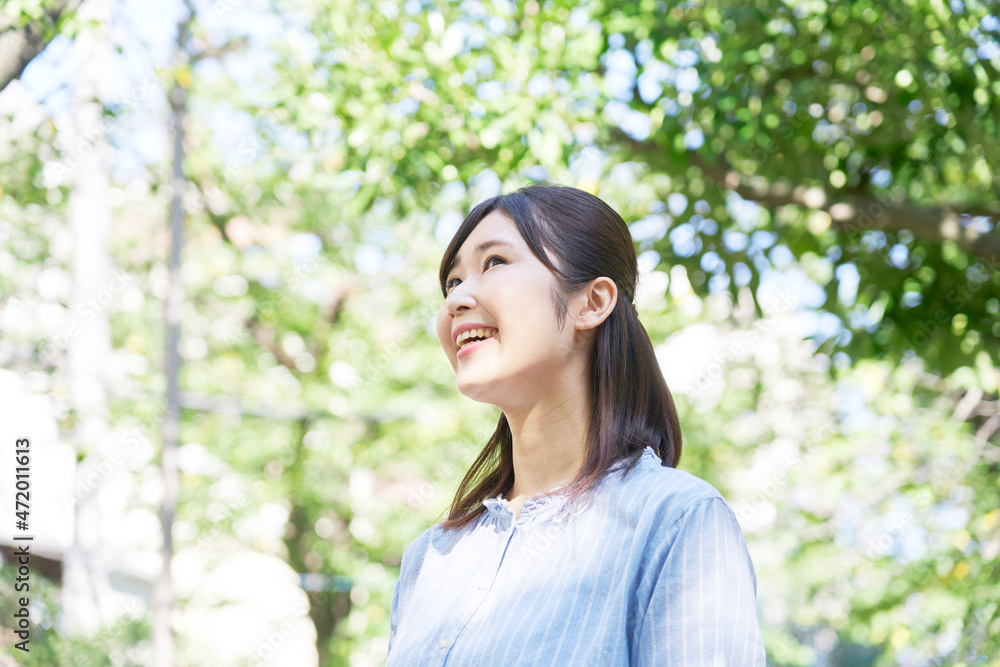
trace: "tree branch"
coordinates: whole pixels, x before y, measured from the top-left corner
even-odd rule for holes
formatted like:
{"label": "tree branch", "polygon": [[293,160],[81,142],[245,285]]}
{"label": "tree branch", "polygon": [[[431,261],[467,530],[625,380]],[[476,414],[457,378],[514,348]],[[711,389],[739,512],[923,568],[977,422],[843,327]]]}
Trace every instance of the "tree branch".
{"label": "tree branch", "polygon": [[275,356],[276,360],[289,370],[295,372],[297,368],[294,361],[283,349],[276,339],[272,329],[262,326],[256,318],[251,317],[245,324],[258,344],[266,348]]}
{"label": "tree branch", "polygon": [[74,12],[83,0],[59,0],[52,8],[45,11],[45,21],[18,26],[14,21],[0,22],[0,92],[13,80],[19,78],[30,61],[43,51],[54,35],[54,31],[64,13]]}
{"label": "tree branch", "polygon": [[[745,184],[737,172],[725,166],[711,165],[691,150],[688,157],[713,181],[736,192],[743,198],[768,206],[795,204],[829,213],[835,225],[848,232],[863,232],[875,228],[894,231],[905,229],[922,239],[937,243],[950,239],[966,252],[986,258],[991,264],[1000,263],[1000,235],[996,232],[982,233],[970,227],[962,227],[959,221],[959,212],[945,207],[922,207],[905,200],[900,201],[863,195],[848,196],[831,194],[820,188],[774,184],[755,186]],[[992,218],[995,222],[1000,216],[994,214]]]}
{"label": "tree branch", "polygon": [[[834,225],[847,232],[863,232],[874,228],[888,231],[909,230],[917,237],[930,242],[940,243],[946,240],[952,241],[966,252],[984,258],[993,270],[1000,270],[1000,231],[995,230],[984,233],[970,227],[963,227],[959,220],[959,215],[974,215],[987,217],[994,223],[1000,222],[1000,211],[938,207],[922,207],[905,200],[901,201],[866,195],[833,194],[819,187],[794,186],[786,183],[747,183],[742,175],[725,162],[709,163],[694,151],[688,151],[687,156],[708,178],[720,186],[735,192],[743,198],[770,207],[793,204],[829,213]],[[651,141],[637,141],[618,130],[612,130],[612,139],[637,153],[649,155],[662,155],[662,149]]]}

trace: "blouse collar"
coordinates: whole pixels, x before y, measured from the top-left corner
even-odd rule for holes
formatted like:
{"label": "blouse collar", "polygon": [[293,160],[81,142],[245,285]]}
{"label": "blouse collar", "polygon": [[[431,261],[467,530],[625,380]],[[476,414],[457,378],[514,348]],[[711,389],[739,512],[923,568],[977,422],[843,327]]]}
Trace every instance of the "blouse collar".
{"label": "blouse collar", "polygon": [[[564,506],[567,498],[562,494],[548,495],[540,493],[526,500],[521,507],[517,522],[526,522],[548,515]],[[515,521],[513,509],[501,493],[495,497],[485,499],[482,504],[487,508],[487,512],[497,520],[505,529]],[[662,465],[662,461],[651,447],[647,445],[644,449],[639,463],[645,462],[657,465]],[[609,467],[608,472],[614,471],[623,467],[628,461],[621,460]],[[549,490],[549,494],[565,486],[565,484]]]}

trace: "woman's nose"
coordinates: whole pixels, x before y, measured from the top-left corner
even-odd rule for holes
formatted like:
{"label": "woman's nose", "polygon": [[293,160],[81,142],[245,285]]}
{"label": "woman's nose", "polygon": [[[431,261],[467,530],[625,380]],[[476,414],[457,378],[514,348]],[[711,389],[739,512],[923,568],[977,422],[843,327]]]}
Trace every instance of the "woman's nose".
{"label": "woman's nose", "polygon": [[476,301],[471,294],[469,289],[465,287],[466,283],[463,282],[451,291],[446,300],[449,312],[456,315],[460,310],[474,307]]}

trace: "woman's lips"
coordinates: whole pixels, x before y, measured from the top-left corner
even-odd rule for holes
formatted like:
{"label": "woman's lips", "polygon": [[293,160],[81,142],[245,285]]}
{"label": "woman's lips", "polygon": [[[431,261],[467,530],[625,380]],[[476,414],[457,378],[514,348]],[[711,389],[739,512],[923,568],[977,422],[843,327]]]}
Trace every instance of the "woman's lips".
{"label": "woman's lips", "polygon": [[456,357],[461,358],[470,354],[484,344],[493,340],[495,336],[463,345],[458,351]]}

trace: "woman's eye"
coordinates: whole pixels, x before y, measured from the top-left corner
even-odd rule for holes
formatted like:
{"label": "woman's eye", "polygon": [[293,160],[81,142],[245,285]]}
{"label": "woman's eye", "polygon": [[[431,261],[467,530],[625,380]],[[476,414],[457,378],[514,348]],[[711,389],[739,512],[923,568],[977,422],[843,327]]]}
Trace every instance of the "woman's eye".
{"label": "woman's eye", "polygon": [[[495,259],[499,260],[500,262],[505,264],[506,262],[502,257],[494,255],[495,256],[491,256],[486,260],[484,268],[490,268],[490,262]],[[454,281],[462,282],[457,278],[450,278],[446,284],[446,289],[450,290],[453,286]]]}

